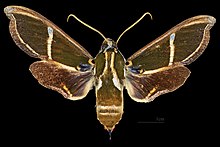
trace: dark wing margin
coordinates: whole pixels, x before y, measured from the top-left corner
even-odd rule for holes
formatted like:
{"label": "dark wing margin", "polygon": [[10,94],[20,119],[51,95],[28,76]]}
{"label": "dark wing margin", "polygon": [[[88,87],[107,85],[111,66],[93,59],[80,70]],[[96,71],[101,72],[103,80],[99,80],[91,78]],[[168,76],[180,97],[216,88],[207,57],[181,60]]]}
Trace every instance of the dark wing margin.
{"label": "dark wing margin", "polygon": [[33,75],[38,81],[39,83],[45,87],[56,91],[60,93],[66,98],[73,100],[83,99],[92,88],[93,84],[93,79],[94,81],[93,75],[91,71],[83,72],[78,71],[73,68],[64,65],[54,61],[37,61],[30,65],[30,70]]}
{"label": "dark wing margin", "polygon": [[75,67],[81,64],[88,64],[89,59],[92,59],[92,57],[87,50],[83,48],[80,44],[70,37],[65,33],[58,27],[50,21],[38,13],[30,9],[20,6],[7,6],[4,10],[5,13],[10,20],[9,30],[13,39],[18,46],[25,52],[32,57],[43,59],[51,59],[53,60],[69,66]]}

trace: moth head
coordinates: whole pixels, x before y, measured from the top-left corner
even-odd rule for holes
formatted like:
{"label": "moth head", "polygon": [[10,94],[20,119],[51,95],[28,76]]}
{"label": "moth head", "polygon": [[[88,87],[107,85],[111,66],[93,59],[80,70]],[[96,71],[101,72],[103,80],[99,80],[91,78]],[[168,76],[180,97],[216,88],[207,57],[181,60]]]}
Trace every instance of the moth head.
{"label": "moth head", "polygon": [[100,52],[106,53],[104,52],[108,51],[115,51],[113,50],[117,49],[117,45],[115,41],[109,38],[106,38],[103,42],[101,46],[101,48]]}

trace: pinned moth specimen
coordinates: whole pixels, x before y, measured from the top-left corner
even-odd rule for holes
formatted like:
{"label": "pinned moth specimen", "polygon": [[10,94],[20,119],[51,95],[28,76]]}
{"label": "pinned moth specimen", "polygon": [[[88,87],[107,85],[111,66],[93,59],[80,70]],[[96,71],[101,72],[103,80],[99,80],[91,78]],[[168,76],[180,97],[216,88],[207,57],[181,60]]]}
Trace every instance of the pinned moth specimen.
{"label": "pinned moth specimen", "polygon": [[206,15],[201,15],[190,18],[178,24],[156,39],[144,46],[127,59],[124,58],[117,45],[119,39],[115,42],[113,39],[107,38],[97,30],[86,24],[73,15],[77,20],[102,35],[104,39],[99,52],[96,57],[92,57],[87,50],[53,23],[43,16],[31,9],[20,6],[8,6],[3,10],[10,20],[9,29],[12,37],[17,46],[30,56],[41,60],[37,61],[30,65],[30,71],[40,84],[48,88],[56,91],[62,94],[66,99],[77,100],[84,98],[94,85],[96,96],[96,106],[97,118],[107,131],[112,132],[116,124],[121,120],[123,112],[123,90],[126,89],[130,97],[137,102],[150,102],[160,95],[173,91],[182,86],[190,74],[190,70],[185,66],[196,60],[204,51],[208,44],[210,37],[210,30],[216,21],[214,17]]}

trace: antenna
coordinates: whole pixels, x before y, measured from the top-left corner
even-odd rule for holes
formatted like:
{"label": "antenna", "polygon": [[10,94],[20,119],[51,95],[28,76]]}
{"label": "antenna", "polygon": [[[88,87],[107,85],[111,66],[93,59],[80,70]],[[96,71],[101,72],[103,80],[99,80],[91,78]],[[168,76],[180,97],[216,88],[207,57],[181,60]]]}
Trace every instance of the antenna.
{"label": "antenna", "polygon": [[126,32],[136,25],[138,23],[147,15],[149,15],[151,17],[151,21],[153,19],[152,15],[148,12],[145,13],[135,22],[124,31],[123,31],[119,37],[118,38],[116,42],[117,45],[119,41],[123,34],[124,36],[125,33]]}
{"label": "antenna", "polygon": [[68,22],[70,17],[73,17],[82,24],[96,32],[101,35],[104,39],[105,40],[107,40],[105,36],[99,31],[93,27],[84,22],[77,17],[73,14],[70,14],[67,18],[67,22]]}

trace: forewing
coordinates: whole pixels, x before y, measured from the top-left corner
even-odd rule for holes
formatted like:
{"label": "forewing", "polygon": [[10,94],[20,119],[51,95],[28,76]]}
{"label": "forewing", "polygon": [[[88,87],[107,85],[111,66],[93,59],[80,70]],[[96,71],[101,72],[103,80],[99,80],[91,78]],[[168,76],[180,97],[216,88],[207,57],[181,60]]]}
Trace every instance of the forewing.
{"label": "forewing", "polygon": [[82,46],[70,37],[54,24],[50,21],[38,13],[30,9],[24,7],[18,6],[9,6],[4,9],[4,11],[10,20],[9,29],[12,37],[16,44],[25,52],[32,57],[43,59],[51,59],[53,60],[69,66],[75,67],[81,64],[87,64],[92,57]]}
{"label": "forewing", "polygon": [[[211,16],[203,15],[199,15],[201,16],[196,16],[188,19],[177,25],[158,38],[148,44],[142,48],[130,57],[127,61],[132,63],[132,67],[139,67],[145,70],[152,70],[160,68],[176,62],[180,62],[183,64],[190,64],[200,56],[203,52],[208,44],[210,37],[210,30],[212,26],[213,26],[215,22],[215,18]],[[170,59],[173,58],[173,60]]]}

